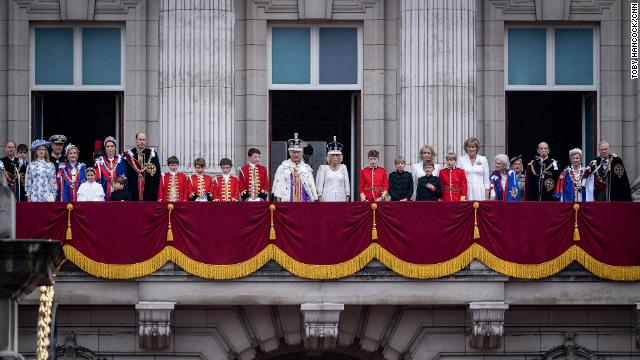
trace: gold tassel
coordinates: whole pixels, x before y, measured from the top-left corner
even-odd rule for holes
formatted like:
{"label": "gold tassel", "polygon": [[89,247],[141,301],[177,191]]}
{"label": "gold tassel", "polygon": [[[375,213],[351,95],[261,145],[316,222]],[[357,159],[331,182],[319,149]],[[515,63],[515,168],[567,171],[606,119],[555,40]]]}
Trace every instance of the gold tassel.
{"label": "gold tassel", "polygon": [[174,240],[172,228],[171,219],[171,213],[174,208],[174,205],[172,204],[168,204],[167,207],[169,211],[168,218],[168,223],[167,240],[168,242],[172,242]]}
{"label": "gold tassel", "polygon": [[581,241],[578,227],[578,212],[580,207],[579,204],[575,203],[573,206],[573,207],[575,214],[574,230],[573,235],[573,241]]}
{"label": "gold tassel", "polygon": [[276,234],[274,224],[274,214],[275,208],[276,208],[274,204],[270,204],[269,206],[270,214],[270,225],[269,240],[276,240]]}
{"label": "gold tassel", "polygon": [[373,211],[373,222],[371,238],[372,240],[376,240],[378,239],[378,235],[376,225],[376,214],[377,204],[375,203],[371,203],[371,208]]}
{"label": "gold tassel", "polygon": [[479,207],[479,202],[475,202],[473,203],[474,213],[474,228],[473,237],[474,239],[478,239],[480,238],[480,234],[478,226],[477,217],[477,211]]}
{"label": "gold tassel", "polygon": [[73,205],[69,203],[70,204],[67,204],[68,216],[68,220],[66,234],[65,240],[72,240],[71,218],[71,212],[73,209]]}

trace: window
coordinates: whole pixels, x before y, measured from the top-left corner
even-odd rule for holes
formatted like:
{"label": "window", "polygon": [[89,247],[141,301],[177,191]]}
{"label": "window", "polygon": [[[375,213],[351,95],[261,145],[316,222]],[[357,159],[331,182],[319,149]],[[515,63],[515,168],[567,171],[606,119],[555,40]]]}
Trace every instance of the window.
{"label": "window", "polygon": [[519,26],[507,28],[505,43],[505,63],[506,67],[505,86],[506,90],[597,90],[597,32],[595,28],[590,26],[575,27],[559,26]]}
{"label": "window", "polygon": [[31,87],[35,90],[75,90],[84,89],[113,90],[122,90],[124,86],[123,82],[124,74],[123,70],[124,48],[123,26],[58,26],[36,27],[32,29],[32,65]]}
{"label": "window", "polygon": [[269,73],[270,89],[360,89],[361,77],[360,73],[361,65],[361,31],[359,27],[352,25],[295,25],[275,25],[270,28],[269,65]]}

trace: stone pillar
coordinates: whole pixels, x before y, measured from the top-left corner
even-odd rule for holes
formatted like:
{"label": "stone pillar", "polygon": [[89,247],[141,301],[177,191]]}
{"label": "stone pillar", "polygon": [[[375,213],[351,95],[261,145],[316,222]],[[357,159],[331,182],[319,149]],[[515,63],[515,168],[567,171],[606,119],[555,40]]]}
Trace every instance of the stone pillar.
{"label": "stone pillar", "polygon": [[139,344],[141,348],[148,349],[162,349],[168,347],[171,334],[171,315],[175,306],[175,302],[150,302],[144,301],[137,304],[135,307],[138,313],[139,323]]}
{"label": "stone pillar", "polygon": [[301,305],[301,309],[304,326],[305,337],[304,338],[304,346],[306,350],[320,351],[335,348],[337,342],[340,314],[344,309],[344,304],[322,303],[309,303]]}
{"label": "stone pillar", "polygon": [[476,103],[475,34],[476,0],[449,1],[445,0],[401,0],[400,54],[400,114],[401,152],[412,162],[416,161],[419,148],[425,144],[432,145],[438,155],[436,161],[443,164],[446,152],[451,151],[462,154],[464,139],[476,134]]}
{"label": "stone pillar", "polygon": [[510,306],[503,302],[472,302],[469,306],[472,322],[471,326],[470,347],[478,349],[489,349],[501,347],[504,330],[504,318],[505,312]]}
{"label": "stone pillar", "polygon": [[179,158],[183,169],[191,167],[194,158],[201,157],[206,158],[210,171],[221,157],[233,158],[233,109],[234,18],[232,0],[197,0],[186,2],[181,1],[163,0],[160,11],[160,85],[160,151],[163,159],[173,155]]}

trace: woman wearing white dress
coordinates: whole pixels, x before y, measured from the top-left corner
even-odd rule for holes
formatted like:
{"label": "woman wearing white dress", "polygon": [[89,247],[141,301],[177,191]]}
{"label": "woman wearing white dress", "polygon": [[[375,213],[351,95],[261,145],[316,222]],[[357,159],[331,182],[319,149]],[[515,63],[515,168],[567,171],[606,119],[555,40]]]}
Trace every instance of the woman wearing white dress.
{"label": "woman wearing white dress", "polygon": [[457,166],[465,171],[465,175],[467,179],[467,200],[474,201],[489,200],[491,186],[488,162],[485,156],[479,155],[480,144],[478,138],[472,137],[464,141],[464,147],[466,154],[459,157]]}
{"label": "woman wearing white dress", "polygon": [[47,141],[38,139],[33,142],[30,149],[36,153],[33,157],[33,161],[28,164],[25,176],[25,191],[28,201],[35,202],[48,202],[55,201],[56,193],[57,189],[56,184],[56,178],[55,165],[49,161],[47,148],[52,144]]}
{"label": "woman wearing white dress", "polygon": [[348,172],[346,166],[342,164],[343,158],[342,151],[342,144],[337,143],[335,135],[333,142],[327,145],[327,165],[320,165],[316,179],[316,185],[319,201],[337,202],[340,201],[350,201],[350,185]]}
{"label": "woman wearing white dress", "polygon": [[415,200],[418,180],[425,175],[424,168],[424,161],[430,160],[434,162],[433,176],[438,177],[439,171],[442,167],[435,162],[436,154],[432,146],[428,145],[423,145],[419,151],[419,161],[411,165],[411,172],[413,179],[414,189],[412,197],[412,200]]}

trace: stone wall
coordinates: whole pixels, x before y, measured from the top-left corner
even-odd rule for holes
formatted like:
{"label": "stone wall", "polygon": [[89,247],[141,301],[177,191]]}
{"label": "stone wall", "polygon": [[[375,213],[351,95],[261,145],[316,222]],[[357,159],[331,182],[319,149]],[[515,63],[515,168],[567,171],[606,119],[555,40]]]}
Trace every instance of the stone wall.
{"label": "stone wall", "polygon": [[[469,331],[470,315],[468,310],[459,306],[378,306],[346,305],[340,316],[339,335],[336,348],[331,351],[363,359],[368,358],[393,360],[412,359],[462,358],[466,359],[509,358],[538,358],[544,353],[567,343],[567,337],[572,335],[576,346],[583,347],[597,355],[613,359],[640,359],[640,351],[635,342],[634,308],[627,306],[590,307],[531,306],[513,307],[506,311],[504,337],[501,345],[494,349],[477,349],[470,346]],[[63,344],[67,336],[73,333],[78,345],[96,352],[100,358],[116,359],[189,358],[216,359],[220,360],[266,358],[279,354],[304,351],[302,347],[303,335],[300,306],[177,306],[172,315],[173,334],[168,348],[160,350],[142,349],[138,342],[138,321],[134,307],[112,306],[59,306],[56,315],[57,345]],[[36,307],[20,307],[20,353],[32,355],[35,341]]]}

